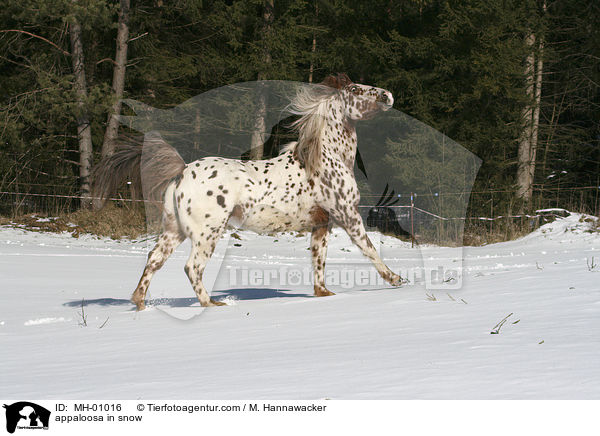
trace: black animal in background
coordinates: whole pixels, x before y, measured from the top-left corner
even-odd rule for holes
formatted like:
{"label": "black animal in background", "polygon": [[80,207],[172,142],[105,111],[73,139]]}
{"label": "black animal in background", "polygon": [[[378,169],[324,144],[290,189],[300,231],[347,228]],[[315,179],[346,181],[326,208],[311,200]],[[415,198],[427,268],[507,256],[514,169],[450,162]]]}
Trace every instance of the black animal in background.
{"label": "black animal in background", "polygon": [[399,201],[399,198],[395,197],[395,191],[393,190],[388,194],[389,185],[387,184],[377,204],[369,210],[367,218],[367,225],[371,227],[375,227],[384,234],[390,234],[401,239],[411,239],[411,234],[402,228],[398,221],[396,213],[391,207]]}

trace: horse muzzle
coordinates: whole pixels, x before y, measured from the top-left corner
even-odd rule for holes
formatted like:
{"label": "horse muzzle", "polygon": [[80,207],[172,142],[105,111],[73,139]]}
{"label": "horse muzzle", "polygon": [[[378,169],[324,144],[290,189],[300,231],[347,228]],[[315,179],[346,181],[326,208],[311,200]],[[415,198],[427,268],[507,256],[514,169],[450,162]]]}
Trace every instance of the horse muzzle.
{"label": "horse muzzle", "polygon": [[389,109],[393,106],[394,100],[392,93],[388,91],[384,91],[377,97],[377,101],[383,111],[387,111]]}

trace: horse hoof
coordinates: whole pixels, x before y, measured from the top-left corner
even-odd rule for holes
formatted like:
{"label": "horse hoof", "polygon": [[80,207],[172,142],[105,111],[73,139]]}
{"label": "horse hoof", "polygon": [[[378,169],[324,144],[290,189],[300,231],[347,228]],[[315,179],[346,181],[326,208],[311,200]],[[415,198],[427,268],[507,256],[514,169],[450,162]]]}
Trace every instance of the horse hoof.
{"label": "horse hoof", "polygon": [[142,300],[142,302],[133,302],[136,306],[136,310],[139,311],[141,311],[145,309],[145,304]]}
{"label": "horse hoof", "polygon": [[223,302],[218,301],[211,299],[210,300],[210,305],[213,306],[226,306],[227,304]]}
{"label": "horse hoof", "polygon": [[315,291],[314,295],[317,297],[321,297],[334,295],[336,294],[323,287],[315,287]]}
{"label": "horse hoof", "polygon": [[389,282],[392,286],[397,287],[401,287],[406,281],[399,275],[394,274],[394,275],[390,281]]}

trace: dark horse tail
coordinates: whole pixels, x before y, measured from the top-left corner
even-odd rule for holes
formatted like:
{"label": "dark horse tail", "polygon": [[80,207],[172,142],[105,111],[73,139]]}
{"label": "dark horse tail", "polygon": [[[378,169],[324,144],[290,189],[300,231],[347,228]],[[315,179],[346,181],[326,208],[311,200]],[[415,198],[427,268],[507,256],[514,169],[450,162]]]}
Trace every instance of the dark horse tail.
{"label": "dark horse tail", "polygon": [[134,197],[141,198],[153,202],[162,203],[164,192],[170,181],[182,173],[186,165],[179,153],[156,132],[151,132],[140,138],[123,137],[120,141],[114,153],[102,159],[94,168],[92,173],[93,183],[92,193],[94,209],[101,209],[107,199],[115,195],[119,187],[129,180]]}

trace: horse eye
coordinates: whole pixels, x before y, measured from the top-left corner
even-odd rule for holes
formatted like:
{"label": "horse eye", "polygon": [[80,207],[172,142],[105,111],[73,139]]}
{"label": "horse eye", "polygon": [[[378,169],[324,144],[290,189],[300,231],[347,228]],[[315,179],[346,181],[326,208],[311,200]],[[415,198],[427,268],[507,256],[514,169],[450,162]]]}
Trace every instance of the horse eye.
{"label": "horse eye", "polygon": [[356,92],[358,90],[358,86],[354,85],[352,86],[351,86],[349,90],[351,91],[349,92]]}

